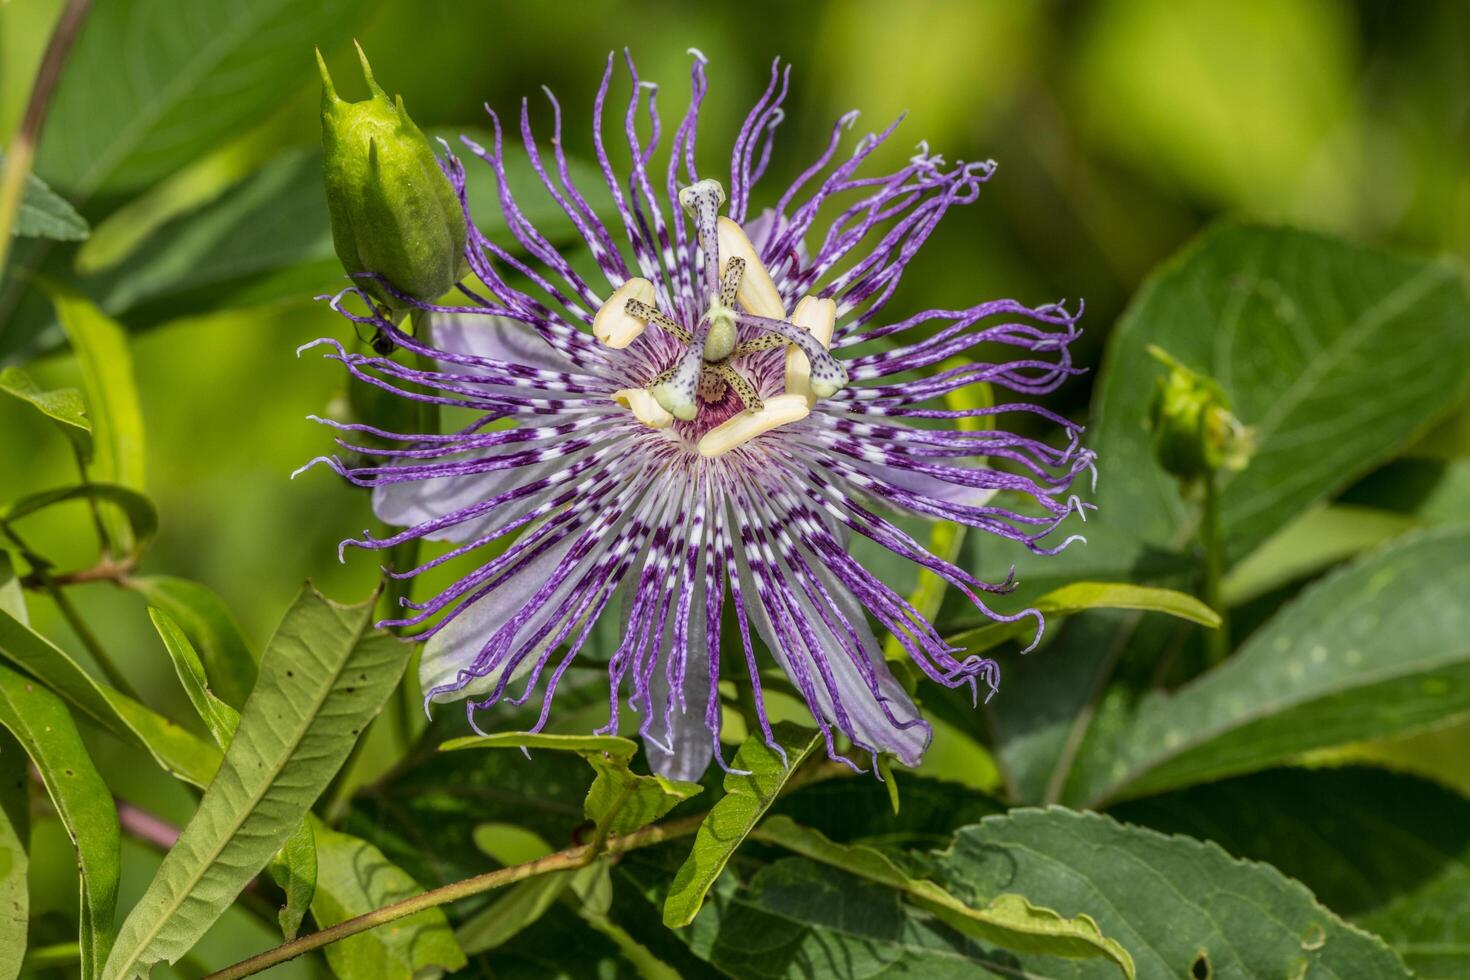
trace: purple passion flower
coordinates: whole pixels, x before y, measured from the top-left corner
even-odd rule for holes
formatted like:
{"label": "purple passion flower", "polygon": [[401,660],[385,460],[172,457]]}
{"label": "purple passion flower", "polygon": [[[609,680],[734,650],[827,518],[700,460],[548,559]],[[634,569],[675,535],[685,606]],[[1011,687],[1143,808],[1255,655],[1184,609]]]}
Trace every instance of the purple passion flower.
{"label": "purple passion flower", "polygon": [[[611,203],[606,223],[571,178],[555,96],[549,160],[535,140],[524,100],[518,129],[532,169],[581,237],[597,274],[585,275],[526,218],[506,173],[501,121],[492,111],[493,145],[464,144],[494,172],[509,241],[491,241],[468,214],[463,164],[450,153],[442,164],[468,218],[467,262],[480,283],[459,286],[465,305],[430,304],[396,292],[431,328],[410,337],[364,289],[348,288],[331,305],[419,358],[417,367],[324,343],[356,380],[413,401],[471,410],[476,419],[453,433],[402,433],[328,420],[359,464],[320,459],[354,484],[372,489],[375,514],[402,533],[343,542],[380,551],[417,539],[454,542],[453,550],[400,575],[410,577],[480,548],[485,559],[477,569],[385,625],[408,628],[425,642],[420,676],[427,702],[466,701],[469,718],[503,701],[519,705],[541,690],[538,729],[547,723],[556,690],[600,616],[621,616],[620,642],[607,661],[610,718],[601,732],[618,732],[624,691],[656,773],[695,780],[721,752],[721,656],[740,655],[768,745],[758,637],[808,707],[834,759],[850,746],[917,765],[932,732],[887,665],[868,618],[896,637],[920,672],[944,686],[997,687],[998,665],[949,646],[905,598],[854,559],[849,544],[857,534],[938,575],[993,620],[1041,619],[1035,610],[1002,615],[981,597],[1006,591],[938,557],[889,518],[899,514],[955,522],[1053,553],[1045,538],[1081,504],[1068,488],[1093,462],[1074,424],[1030,402],[1078,372],[1068,356],[1077,317],[1056,304],[1030,308],[1008,299],[890,319],[883,314],[908,265],[950,207],[975,201],[994,164],[949,164],[924,147],[895,173],[865,174],[863,165],[894,127],[839,152],[856,113],[838,119],[821,154],[778,194],[756,192],[772,156],[790,73],[773,66],[771,82],[735,136],[728,177],[697,170],[696,134],[707,83],[704,58],[694,51],[691,100],[661,156],[657,88],[636,75],[621,123],[630,163],[616,169],[601,126],[615,66],[611,56],[596,97],[593,147]],[[1060,429],[1062,446],[975,423],[1024,413]],[[982,382],[1017,394],[1021,400],[980,408],[952,408],[951,393]],[[722,648],[720,624],[731,614],[740,639],[734,652]],[[1012,356],[996,363],[958,357],[978,345]],[[367,307],[361,316],[342,307],[348,294]],[[1027,505],[996,503],[998,490]]]}

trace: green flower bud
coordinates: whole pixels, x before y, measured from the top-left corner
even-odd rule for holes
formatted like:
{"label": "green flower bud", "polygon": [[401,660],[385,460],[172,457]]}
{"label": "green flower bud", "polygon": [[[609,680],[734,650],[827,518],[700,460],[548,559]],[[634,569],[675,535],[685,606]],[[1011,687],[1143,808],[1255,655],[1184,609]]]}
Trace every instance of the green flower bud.
{"label": "green flower bud", "polygon": [[1168,375],[1158,380],[1149,411],[1149,420],[1155,457],[1164,470],[1191,485],[1221,469],[1239,470],[1245,467],[1254,449],[1252,433],[1231,412],[1224,391],[1215,380],[1189,369],[1160,348],[1150,345],[1149,353],[1170,368]]}
{"label": "green flower bud", "polygon": [[[376,81],[360,45],[358,51],[371,97],[351,104],[339,98],[320,52],[316,52],[323,84],[321,111],[325,182],[335,249],[348,274],[371,272],[382,276],[398,290],[421,301],[432,302],[452,288],[467,272],[464,253],[467,231],[461,207],[426,138],[409,117],[400,96],[392,102]],[[362,279],[358,284],[395,310],[408,305],[374,280]]]}

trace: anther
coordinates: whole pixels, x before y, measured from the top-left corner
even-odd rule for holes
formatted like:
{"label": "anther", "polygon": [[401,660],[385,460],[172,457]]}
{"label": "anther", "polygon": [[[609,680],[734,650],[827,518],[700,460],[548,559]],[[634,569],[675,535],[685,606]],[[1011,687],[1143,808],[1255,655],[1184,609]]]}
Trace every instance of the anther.
{"label": "anther", "polygon": [[640,320],[629,313],[627,307],[630,300],[651,306],[656,290],[648,279],[636,277],[627,279],[600,308],[593,318],[593,335],[603,343],[615,349],[627,348],[647,327],[647,320]]}
{"label": "anther", "polygon": [[759,410],[742,412],[706,433],[698,443],[698,451],[704,458],[716,458],[772,429],[799,421],[809,415],[810,407],[803,395],[782,394],[768,399]]}
{"label": "anther", "polygon": [[[836,303],[831,299],[809,296],[799,300],[791,319],[795,325],[806,330],[826,348],[830,348],[836,318]],[[794,344],[787,347],[785,365],[785,393],[805,395],[809,405],[815,403],[817,397],[811,383],[811,362],[801,349]]]}
{"label": "anther", "polygon": [[613,392],[612,400],[630,410],[637,420],[647,426],[657,429],[666,428],[672,424],[673,416],[660,405],[655,400],[648,390],[639,388],[626,388]]}
{"label": "anther", "polygon": [[722,215],[717,222],[718,247],[725,270],[737,258],[744,260],[744,269],[737,291],[737,301],[747,312],[775,319],[785,319],[786,313],[780,295],[769,273],[765,268],[748,237],[737,223]]}

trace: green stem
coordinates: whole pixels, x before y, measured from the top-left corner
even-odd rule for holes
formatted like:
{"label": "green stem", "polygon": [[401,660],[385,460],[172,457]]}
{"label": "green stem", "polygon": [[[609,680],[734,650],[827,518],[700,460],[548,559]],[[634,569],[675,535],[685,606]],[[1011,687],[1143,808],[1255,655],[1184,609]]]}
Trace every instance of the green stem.
{"label": "green stem", "polygon": [[496,870],[422,893],[283,944],[210,975],[206,980],[237,980],[290,960],[305,953],[428,909],[494,890],[538,875],[583,867],[598,856],[599,842],[605,855],[621,854],[693,834],[703,822],[704,813],[661,824],[646,827],[629,834],[566,849],[526,863]]}
{"label": "green stem", "polygon": [[[95,497],[88,497],[88,504],[98,539],[99,554],[115,561],[118,557],[115,546],[107,532],[99,504]],[[79,475],[79,482],[86,487],[91,483],[85,460],[79,447],[73,444],[74,457]]]}
{"label": "green stem", "polygon": [[1224,546],[1220,510],[1219,489],[1216,476],[1213,472],[1205,477],[1200,532],[1200,537],[1204,553],[1202,600],[1220,615],[1221,623],[1218,628],[1207,633],[1209,661],[1212,665],[1222,662],[1229,655],[1230,645],[1227,611],[1222,600],[1222,585],[1224,565]]}
{"label": "green stem", "polygon": [[51,97],[54,92],[67,56],[91,5],[91,0],[69,0],[53,31],[36,76],[23,119],[8,148],[0,172],[0,270],[4,269],[12,238],[12,233],[22,200],[40,132]]}

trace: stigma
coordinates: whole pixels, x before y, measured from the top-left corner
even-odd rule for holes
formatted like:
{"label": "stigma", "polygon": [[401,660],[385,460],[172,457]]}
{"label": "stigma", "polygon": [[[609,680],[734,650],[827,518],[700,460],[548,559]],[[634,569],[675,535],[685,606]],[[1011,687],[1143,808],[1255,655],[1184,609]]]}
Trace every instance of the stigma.
{"label": "stigma", "polygon": [[[716,458],[772,429],[804,419],[818,399],[831,396],[848,382],[847,371],[829,352],[837,309],[832,299],[806,296],[789,317],[777,286],[743,227],[719,212],[728,198],[720,182],[705,178],[679,191],[679,205],[694,221],[697,243],[696,292],[705,296],[703,313],[692,324],[654,306],[655,286],[647,279],[632,277],[619,286],[593,317],[595,338],[612,349],[626,349],[655,326],[683,346],[676,361],[637,389],[622,389],[612,397],[645,426],[666,429],[674,420],[691,421],[699,417],[702,402],[723,401],[732,390],[742,410],[700,435],[696,448],[704,458]],[[734,364],[749,356],[784,349],[785,390],[764,400],[754,384]]]}

